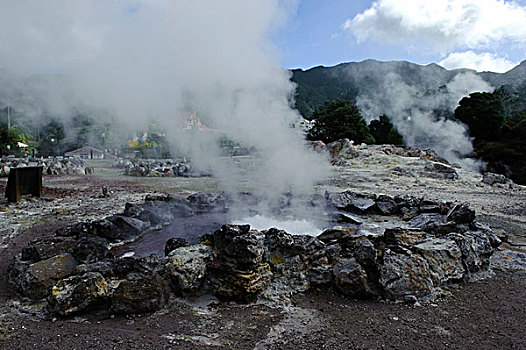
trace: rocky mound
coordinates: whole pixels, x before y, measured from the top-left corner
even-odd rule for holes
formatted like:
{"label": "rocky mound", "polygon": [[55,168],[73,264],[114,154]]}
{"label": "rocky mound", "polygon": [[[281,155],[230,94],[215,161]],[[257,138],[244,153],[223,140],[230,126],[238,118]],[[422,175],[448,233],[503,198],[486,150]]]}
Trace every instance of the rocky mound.
{"label": "rocky mound", "polygon": [[124,169],[126,175],[130,176],[145,177],[191,177],[208,176],[210,175],[195,171],[190,162],[184,159],[182,160],[142,160],[136,161],[119,159],[112,166],[114,167]]}
{"label": "rocky mound", "polygon": [[303,292],[314,286],[330,286],[352,297],[413,301],[430,298],[444,285],[470,279],[488,270],[490,257],[500,242],[487,226],[474,221],[475,214],[468,204],[440,203],[409,197],[364,195],[347,191],[339,193],[327,193],[323,199],[324,208],[337,226],[327,229],[318,236],[292,235],[276,228],[260,231],[251,229],[249,225],[226,225],[212,234],[204,235],[198,244],[190,245],[182,239],[170,240],[165,249],[166,256],[152,255],[147,257],[117,256],[111,247],[117,242],[132,241],[145,234],[152,234],[162,226],[183,216],[191,216],[200,211],[223,210],[229,206],[229,199],[225,195],[197,194],[184,199],[176,199],[168,196],[150,197],[141,205],[127,205],[124,213],[91,223],[81,223],[58,232],[52,239],[34,241],[17,256],[9,268],[9,280],[21,294],[35,300],[46,299],[49,311],[63,316],[99,308],[114,313],[138,313],[158,310],[164,306],[170,295],[181,295],[211,293],[221,298],[241,302],[255,301],[258,297],[281,301],[296,292]]}
{"label": "rocky mound", "polygon": [[75,157],[71,158],[65,158],[61,159],[57,158],[49,159],[28,159],[30,158],[7,160],[7,158],[0,161],[0,177],[8,177],[11,168],[15,167],[34,166],[43,166],[43,175],[77,175],[92,174],[94,171],[92,167],[88,167],[82,159]]}

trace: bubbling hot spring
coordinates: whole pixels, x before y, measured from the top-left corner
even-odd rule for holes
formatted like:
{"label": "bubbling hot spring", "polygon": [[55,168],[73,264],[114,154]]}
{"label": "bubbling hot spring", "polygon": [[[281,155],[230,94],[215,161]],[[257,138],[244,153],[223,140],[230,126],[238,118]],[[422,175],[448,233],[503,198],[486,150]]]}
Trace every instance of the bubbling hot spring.
{"label": "bubbling hot spring", "polygon": [[361,216],[343,212],[332,205],[328,205],[327,198],[320,195],[297,197],[287,194],[273,201],[262,200],[251,193],[240,193],[236,198],[223,194],[208,194],[198,193],[183,199],[172,198],[164,201],[148,201],[141,207],[143,219],[152,222],[160,222],[154,229],[148,231],[138,239],[118,249],[118,253],[139,256],[147,256],[151,254],[162,255],[167,241],[172,238],[183,238],[190,244],[196,244],[204,234],[210,234],[221,228],[225,224],[249,224],[251,228],[260,231],[276,228],[294,235],[309,235],[315,237],[322,233],[325,229],[341,226],[351,228],[359,235],[371,235],[382,234],[385,228],[404,225],[400,222],[394,223],[395,218],[383,216],[367,215],[367,221]]}

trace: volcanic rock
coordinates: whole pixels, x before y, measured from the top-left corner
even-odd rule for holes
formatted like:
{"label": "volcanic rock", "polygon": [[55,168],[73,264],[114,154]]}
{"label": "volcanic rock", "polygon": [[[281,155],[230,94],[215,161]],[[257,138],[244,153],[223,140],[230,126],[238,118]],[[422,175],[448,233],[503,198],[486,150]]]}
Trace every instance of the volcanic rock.
{"label": "volcanic rock", "polygon": [[483,176],[482,182],[492,186],[496,184],[507,184],[511,182],[506,176],[489,172],[485,172]]}
{"label": "volcanic rock", "polygon": [[21,252],[22,254],[21,258],[22,260],[35,262],[53,257],[54,256],[66,253],[71,252],[76,243],[75,239],[68,237],[54,237],[50,238],[31,241],[28,247],[24,247]]}
{"label": "volcanic rock", "polygon": [[383,253],[383,264],[379,267],[380,275],[379,282],[387,298],[398,300],[403,299],[409,295],[413,295],[417,297],[423,297],[429,295],[434,290],[433,277],[428,262],[422,256],[406,251],[402,253],[397,253],[390,249],[386,249]]}
{"label": "volcanic rock", "polygon": [[255,299],[257,295],[267,284],[270,280],[271,276],[270,267],[267,263],[263,261],[264,251],[263,241],[264,237],[260,232],[250,230],[250,226],[246,225],[224,225],[221,229],[215,232],[212,236],[212,248],[213,252],[209,270],[212,284],[215,286],[216,295],[229,299],[235,299],[241,301],[250,301]]}
{"label": "volcanic rock", "polygon": [[173,251],[178,248],[188,246],[189,244],[187,240],[183,238],[171,238],[166,242],[165,247],[165,251],[164,249],[165,256],[167,256]]}
{"label": "volcanic rock", "polygon": [[102,260],[111,259],[115,258],[112,253],[108,248],[108,243],[105,239],[98,237],[84,237],[79,239],[74,248],[72,252],[73,257],[80,263],[90,263]]}
{"label": "volcanic rock", "polygon": [[347,259],[343,259],[336,263],[333,269],[333,273],[335,278],[335,284],[340,291],[345,294],[352,297],[370,297],[373,293],[369,283],[366,271],[363,268],[354,258],[349,258]]}
{"label": "volcanic rock", "polygon": [[459,178],[457,171],[453,167],[440,163],[433,162],[433,163],[427,165],[424,169],[427,175],[434,178],[438,178],[445,179],[454,180]]}
{"label": "volcanic rock", "polygon": [[373,199],[367,197],[361,194],[355,193],[351,191],[345,191],[347,192],[335,193],[326,192],[326,199],[328,207],[333,207],[337,209],[347,211],[351,213],[359,214],[363,214],[371,212],[376,203]]}
{"label": "volcanic rock", "polygon": [[117,286],[114,290],[111,299],[111,304],[110,308],[112,312],[128,314],[149,312],[156,311],[164,307],[169,295],[169,286],[165,279],[156,273],[146,275],[144,274],[134,273],[128,275],[127,279],[123,280],[117,281]]}
{"label": "volcanic rock", "polygon": [[465,203],[458,205],[454,206],[446,216],[447,221],[453,221],[458,224],[467,223],[471,223],[475,218],[475,211],[470,207],[469,203]]}
{"label": "volcanic rock", "polygon": [[99,307],[110,295],[111,290],[105,278],[99,273],[91,272],[81,275],[73,276],[60,280],[53,288],[49,300],[51,312],[64,316],[76,313],[81,311],[85,311]]}
{"label": "volcanic rock", "polygon": [[70,276],[76,271],[77,261],[73,258],[71,254],[63,254],[48,259],[33,263],[24,262],[15,257],[14,261],[9,267],[9,279],[23,295],[27,296],[33,299],[41,299],[49,295],[51,287],[60,279]]}
{"label": "volcanic rock", "polygon": [[181,290],[185,292],[195,291],[200,288],[204,280],[207,264],[211,256],[211,251],[210,247],[200,244],[192,246],[184,246],[176,248],[170,252],[166,266],[166,270],[176,290]]}

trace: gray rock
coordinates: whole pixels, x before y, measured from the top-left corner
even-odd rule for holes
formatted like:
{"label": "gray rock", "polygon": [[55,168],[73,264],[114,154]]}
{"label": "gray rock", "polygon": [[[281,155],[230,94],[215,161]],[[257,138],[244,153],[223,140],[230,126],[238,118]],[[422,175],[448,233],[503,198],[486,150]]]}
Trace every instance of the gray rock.
{"label": "gray rock", "polygon": [[69,277],[61,280],[53,287],[49,300],[52,312],[64,316],[92,309],[103,303],[110,295],[111,290],[105,278],[99,273],[91,272],[86,274]]}
{"label": "gray rock", "polygon": [[114,290],[111,299],[111,304],[110,308],[112,312],[128,314],[150,312],[159,310],[164,307],[169,295],[169,287],[166,281],[160,275],[156,273],[148,275],[134,273],[128,275],[127,279],[123,280],[117,281],[117,286]]}
{"label": "gray rock", "polygon": [[347,211],[351,213],[359,214],[363,214],[372,212],[375,206],[374,196],[370,197],[366,196],[350,191],[338,193],[331,193],[327,192],[326,195],[327,204],[337,209]]}
{"label": "gray rock", "polygon": [[167,256],[173,251],[178,248],[183,247],[189,246],[189,244],[187,240],[183,238],[169,238],[165,245],[165,251],[164,249],[165,256]]}
{"label": "gray rock", "polygon": [[421,231],[415,230],[409,230],[401,228],[395,228],[393,229],[386,229],[384,234],[384,238],[385,242],[389,245],[403,247],[407,248],[423,242],[430,236],[426,233]]}
{"label": "gray rock", "polygon": [[356,243],[354,249],[354,256],[358,263],[363,266],[367,268],[372,268],[376,267],[377,263],[378,252],[374,245],[367,237],[361,237],[356,240]]}
{"label": "gray rock", "polygon": [[33,299],[41,299],[46,297],[50,294],[52,286],[61,279],[69,276],[76,272],[77,261],[73,258],[71,254],[63,254],[31,264],[18,261],[15,260],[9,267],[9,279],[23,295],[27,296]]}
{"label": "gray rock", "polygon": [[467,203],[459,204],[455,205],[449,212],[446,217],[447,221],[453,221],[459,224],[467,223],[471,223],[475,218],[475,210],[471,209],[470,204],[466,202]]}
{"label": "gray rock", "polygon": [[107,240],[99,237],[84,237],[78,240],[72,252],[73,257],[80,263],[90,263],[103,260],[109,259],[113,259],[114,257],[113,253],[109,249]]}
{"label": "gray rock", "polygon": [[462,254],[462,258],[465,268],[468,273],[473,273],[485,270],[489,267],[490,258],[493,253],[495,248],[492,245],[492,241],[487,233],[482,231],[469,231],[462,234],[453,233],[448,235],[447,237],[455,241],[459,248]]}
{"label": "gray rock", "polygon": [[353,297],[370,297],[373,293],[372,288],[370,287],[366,271],[363,268],[353,257],[348,259],[343,259],[335,264],[333,270],[335,285],[343,294]]}
{"label": "gray rock", "polygon": [[505,176],[500,174],[498,174],[487,172],[488,173],[484,173],[483,177],[482,182],[490,185],[499,184],[507,184],[511,181]]}
{"label": "gray rock", "polygon": [[458,174],[454,168],[450,166],[440,163],[432,163],[427,165],[426,164],[425,171],[427,171],[428,176],[436,178],[447,179],[454,180],[459,178]]}
{"label": "gray rock", "polygon": [[76,243],[75,239],[68,237],[53,237],[51,238],[33,241],[30,243],[28,247],[22,248],[22,260],[37,262],[38,261],[47,259],[52,257],[58,255],[71,252],[73,248]]}
{"label": "gray rock", "polygon": [[385,215],[394,215],[398,213],[399,211],[399,207],[397,202],[392,198],[388,196],[382,195],[377,198],[376,202],[376,206],[380,214]]}
{"label": "gray rock", "polygon": [[224,225],[221,230],[215,231],[211,238],[213,253],[211,262],[208,270],[217,296],[229,299],[235,299],[241,302],[253,301],[257,296],[269,282],[272,275],[269,264],[263,260],[265,249],[263,244],[264,240],[264,235],[256,231],[251,231],[249,225]]}
{"label": "gray rock", "polygon": [[434,290],[433,277],[428,262],[422,256],[408,252],[403,253],[397,253],[387,248],[383,253],[383,264],[379,267],[380,273],[379,283],[383,289],[386,297],[392,299],[399,300],[408,295],[413,295],[417,297],[423,297],[429,295]]}
{"label": "gray rock", "polygon": [[407,223],[408,227],[423,229],[428,226],[441,224],[446,222],[444,216],[440,214],[436,213],[423,213],[413,218],[409,221]]}
{"label": "gray rock", "polygon": [[198,290],[202,285],[206,272],[206,267],[211,255],[211,247],[200,244],[195,246],[180,247],[174,250],[169,254],[168,261],[166,265],[166,270],[171,279],[172,283],[176,288],[176,290],[181,290],[187,292]]}
{"label": "gray rock", "polygon": [[433,238],[425,241],[414,246],[414,251],[424,258],[428,263],[434,285],[437,286],[448,282],[461,280],[464,276],[465,270],[462,263],[462,254],[458,246],[453,241],[436,238]]}

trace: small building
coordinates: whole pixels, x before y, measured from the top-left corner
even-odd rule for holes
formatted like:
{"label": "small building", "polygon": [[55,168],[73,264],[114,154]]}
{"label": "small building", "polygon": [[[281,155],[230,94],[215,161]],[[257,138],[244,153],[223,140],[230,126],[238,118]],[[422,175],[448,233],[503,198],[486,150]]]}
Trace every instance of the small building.
{"label": "small building", "polygon": [[104,151],[102,151],[93,147],[89,146],[87,146],[74,150],[66,152],[65,152],[64,156],[69,157],[78,157],[84,159],[104,159],[105,155]]}

